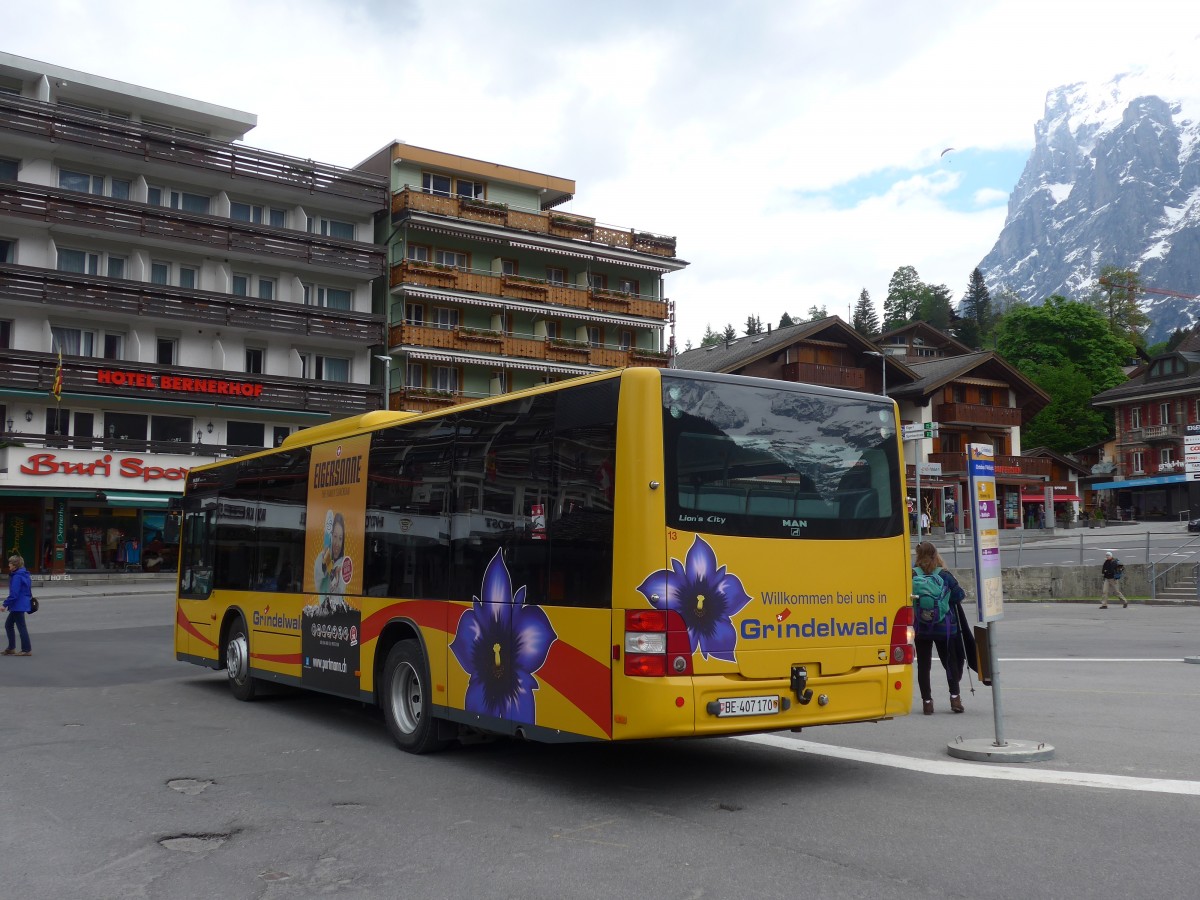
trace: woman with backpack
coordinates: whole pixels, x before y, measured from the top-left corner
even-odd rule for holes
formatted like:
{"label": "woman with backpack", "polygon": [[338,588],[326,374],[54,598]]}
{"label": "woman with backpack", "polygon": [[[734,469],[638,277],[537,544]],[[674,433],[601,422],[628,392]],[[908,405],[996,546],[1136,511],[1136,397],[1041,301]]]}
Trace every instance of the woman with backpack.
{"label": "woman with backpack", "polygon": [[918,684],[922,699],[923,714],[932,715],[934,711],[930,674],[934,646],[945,670],[950,696],[950,708],[955,713],[963,713],[964,709],[959,692],[959,683],[963,668],[962,641],[959,635],[959,618],[957,608],[965,597],[965,592],[951,573],[944,568],[944,562],[933,543],[923,542],[916,546],[913,573],[913,593]]}

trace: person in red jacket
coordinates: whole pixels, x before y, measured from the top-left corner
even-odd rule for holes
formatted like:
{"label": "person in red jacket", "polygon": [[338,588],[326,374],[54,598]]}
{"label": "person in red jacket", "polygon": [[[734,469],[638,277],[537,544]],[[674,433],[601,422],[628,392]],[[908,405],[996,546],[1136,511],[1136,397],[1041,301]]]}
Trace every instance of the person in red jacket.
{"label": "person in red jacket", "polygon": [[[32,609],[31,576],[25,567],[23,558],[18,555],[12,555],[7,562],[10,576],[8,597],[3,601],[3,607],[9,612],[4,626],[7,638],[7,647],[0,655],[31,656],[31,644],[25,620],[26,615]],[[21,643],[20,653],[15,650],[15,631],[20,633]]]}

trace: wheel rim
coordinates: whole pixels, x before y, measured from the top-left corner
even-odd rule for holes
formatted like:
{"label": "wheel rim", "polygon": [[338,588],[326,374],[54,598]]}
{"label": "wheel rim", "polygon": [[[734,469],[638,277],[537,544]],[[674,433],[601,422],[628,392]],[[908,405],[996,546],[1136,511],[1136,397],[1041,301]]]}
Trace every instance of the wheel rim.
{"label": "wheel rim", "polygon": [[414,733],[420,722],[423,706],[422,688],[420,678],[411,664],[404,662],[399,665],[392,680],[390,704],[394,719],[401,731],[407,734]]}
{"label": "wheel rim", "polygon": [[238,684],[243,684],[248,674],[248,643],[245,635],[240,633],[231,637],[226,647],[226,665],[229,679]]}

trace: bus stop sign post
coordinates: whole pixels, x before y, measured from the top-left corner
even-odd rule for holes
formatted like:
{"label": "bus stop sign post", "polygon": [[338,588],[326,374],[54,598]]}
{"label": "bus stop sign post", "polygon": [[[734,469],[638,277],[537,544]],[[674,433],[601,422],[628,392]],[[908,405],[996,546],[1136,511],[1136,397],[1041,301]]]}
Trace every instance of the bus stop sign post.
{"label": "bus stop sign post", "polygon": [[939,432],[939,423],[934,422],[902,424],[901,436],[904,441],[915,441],[914,452],[915,486],[916,498],[916,514],[918,541],[923,538],[922,513],[920,479],[921,474],[920,449],[920,441],[925,438],[937,437]]}
{"label": "bus stop sign post", "polygon": [[1003,603],[999,530],[1000,517],[995,481],[994,447],[986,444],[969,444],[967,448],[969,509],[973,526],[977,612],[979,621],[987,624],[987,654],[989,658],[996,740],[958,738],[947,746],[950,756],[978,761],[1003,762],[1019,762],[1045,760],[1053,757],[1054,747],[1044,742],[1005,739],[1003,731],[1000,670],[997,641],[996,624],[1003,616]]}

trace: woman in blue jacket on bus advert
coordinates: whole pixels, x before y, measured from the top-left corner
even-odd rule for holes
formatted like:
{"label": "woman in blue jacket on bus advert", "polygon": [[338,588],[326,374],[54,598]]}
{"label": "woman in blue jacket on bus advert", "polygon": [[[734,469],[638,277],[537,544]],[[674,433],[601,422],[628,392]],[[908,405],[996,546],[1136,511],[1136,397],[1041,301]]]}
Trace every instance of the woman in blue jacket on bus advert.
{"label": "woman in blue jacket on bus advert", "polygon": [[[7,638],[7,648],[2,651],[2,655],[31,656],[31,644],[25,620],[26,615],[32,608],[31,577],[24,564],[23,558],[18,555],[11,555],[8,560],[8,568],[10,577],[8,597],[3,602],[3,608],[9,611],[5,623],[5,630]],[[15,652],[15,639],[14,628],[21,636],[21,652]]]}

